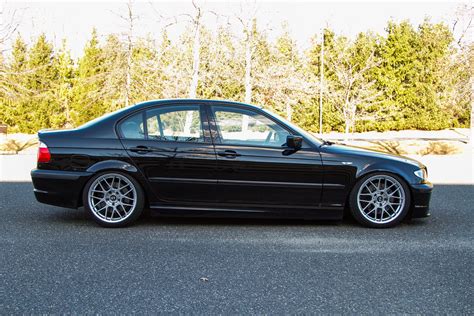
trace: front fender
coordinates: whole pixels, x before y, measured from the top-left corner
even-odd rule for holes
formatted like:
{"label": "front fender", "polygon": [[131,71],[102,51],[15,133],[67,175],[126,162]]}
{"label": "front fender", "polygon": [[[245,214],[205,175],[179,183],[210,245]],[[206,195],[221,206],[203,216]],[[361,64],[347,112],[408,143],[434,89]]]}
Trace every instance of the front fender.
{"label": "front fender", "polygon": [[407,184],[415,184],[420,183],[420,179],[415,176],[414,172],[417,168],[414,166],[407,166],[407,164],[396,163],[392,162],[389,163],[385,162],[378,161],[373,163],[364,165],[363,167],[357,170],[356,177],[358,181],[360,178],[370,173],[379,172],[385,172],[392,173],[399,176],[404,180],[405,180]]}

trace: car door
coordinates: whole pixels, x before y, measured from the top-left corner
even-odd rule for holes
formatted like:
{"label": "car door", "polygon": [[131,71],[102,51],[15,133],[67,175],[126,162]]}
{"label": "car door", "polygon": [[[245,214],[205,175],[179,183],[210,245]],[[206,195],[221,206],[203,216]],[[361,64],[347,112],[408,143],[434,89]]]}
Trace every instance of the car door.
{"label": "car door", "polygon": [[222,204],[245,206],[270,207],[314,207],[319,205],[321,197],[323,179],[321,158],[318,151],[305,142],[301,149],[296,151],[286,146],[286,136],[294,133],[289,128],[259,109],[232,105],[215,105],[209,105],[209,113],[214,142],[217,155],[217,173],[218,183],[216,191],[218,201]]}
{"label": "car door", "polygon": [[208,123],[200,104],[191,103],[160,106],[142,111],[131,116],[122,121],[118,128],[123,145],[134,162],[147,179],[152,189],[161,202],[167,202],[173,204],[178,204],[186,202],[200,202],[204,203],[215,202],[215,189],[217,182],[215,171],[217,162],[214,148],[210,138]]}

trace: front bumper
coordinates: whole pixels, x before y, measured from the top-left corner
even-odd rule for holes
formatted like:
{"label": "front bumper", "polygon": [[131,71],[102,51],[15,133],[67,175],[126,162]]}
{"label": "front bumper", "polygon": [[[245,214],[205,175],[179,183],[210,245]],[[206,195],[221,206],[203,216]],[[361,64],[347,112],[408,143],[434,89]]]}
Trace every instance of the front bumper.
{"label": "front bumper", "polygon": [[433,184],[428,182],[420,184],[411,184],[412,202],[412,209],[411,218],[417,218],[426,217],[430,216],[429,210],[429,206],[431,195],[433,188]]}
{"label": "front bumper", "polygon": [[52,205],[72,208],[76,208],[82,205],[81,196],[83,187],[92,174],[88,172],[75,172],[51,170],[33,169],[31,172],[31,176],[34,188],[34,193],[36,198],[39,202]]}

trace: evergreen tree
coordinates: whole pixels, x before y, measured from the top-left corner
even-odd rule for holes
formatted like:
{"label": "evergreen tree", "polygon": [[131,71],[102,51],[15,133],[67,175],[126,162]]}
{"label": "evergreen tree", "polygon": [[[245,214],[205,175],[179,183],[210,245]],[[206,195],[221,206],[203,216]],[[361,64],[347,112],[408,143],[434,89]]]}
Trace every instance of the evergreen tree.
{"label": "evergreen tree", "polygon": [[103,50],[100,46],[98,39],[97,31],[93,28],[91,38],[85,46],[83,55],[78,62],[77,75],[73,83],[73,103],[71,107],[71,116],[73,125],[78,126],[88,121],[105,113],[107,109],[104,104],[105,100],[103,99],[101,90],[104,85],[105,79],[104,55]]}
{"label": "evergreen tree", "polygon": [[19,121],[17,125],[22,132],[34,132],[44,128],[53,128],[62,127],[64,123],[60,107],[54,96],[53,91],[54,83],[57,77],[57,71],[53,64],[54,56],[52,44],[47,41],[45,34],[41,34],[28,52],[26,83],[27,88],[31,91],[27,103],[23,105],[29,107],[21,114],[24,114],[23,119]]}
{"label": "evergreen tree", "polygon": [[58,74],[57,80],[55,86],[56,99],[61,109],[61,115],[53,119],[60,119],[59,125],[63,121],[66,127],[71,127],[71,105],[73,94],[72,88],[74,79],[74,63],[67,48],[66,44],[66,40],[64,39],[61,46],[57,57],[55,60],[55,66],[57,70]]}
{"label": "evergreen tree", "polygon": [[0,109],[0,120],[1,122],[10,126],[10,130],[18,131],[18,123],[23,117],[28,110],[27,105],[28,107],[27,99],[29,95],[29,91],[26,86],[27,59],[28,49],[26,44],[19,34],[13,44],[12,51],[9,63],[3,64],[3,73],[1,85],[2,85],[2,93]]}
{"label": "evergreen tree", "polygon": [[[196,50],[196,24],[190,25],[178,40],[172,41],[164,30],[157,44],[151,37],[132,39],[130,31],[125,42],[116,34],[109,34],[102,45],[95,29],[78,61],[74,63],[64,41],[56,52],[43,33],[28,47],[20,36],[12,43],[11,53],[0,54],[0,122],[10,125],[10,131],[35,132],[42,128],[59,128],[80,125],[107,112],[147,99],[187,97],[195,84],[196,68],[198,76],[196,93],[199,98],[216,98],[243,101],[249,98],[251,102],[273,110],[311,131],[319,131],[319,92],[323,90],[323,131],[426,129],[469,126],[472,95],[471,81],[474,56],[472,43],[454,46],[452,33],[446,25],[426,20],[416,28],[407,21],[399,23],[389,22],[385,34],[360,33],[353,41],[328,29],[324,29],[324,87],[320,84],[321,50],[321,38],[315,38],[309,50],[302,54],[287,29],[273,42],[269,41],[265,32],[258,28],[256,19],[252,18],[245,28],[246,38],[238,40],[228,27],[220,27],[213,33],[199,20],[199,55]],[[197,70],[196,56],[200,57]],[[243,121],[241,129],[247,128]]]}

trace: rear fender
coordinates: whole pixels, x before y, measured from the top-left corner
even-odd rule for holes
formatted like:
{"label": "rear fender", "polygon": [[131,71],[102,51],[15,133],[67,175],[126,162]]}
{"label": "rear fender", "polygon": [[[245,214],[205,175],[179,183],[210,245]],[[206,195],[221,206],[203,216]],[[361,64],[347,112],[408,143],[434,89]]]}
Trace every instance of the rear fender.
{"label": "rear fender", "polygon": [[94,164],[87,169],[87,172],[97,173],[102,171],[114,169],[115,170],[120,170],[131,173],[138,173],[138,171],[136,167],[124,161],[114,160],[104,160],[106,161],[101,161]]}

